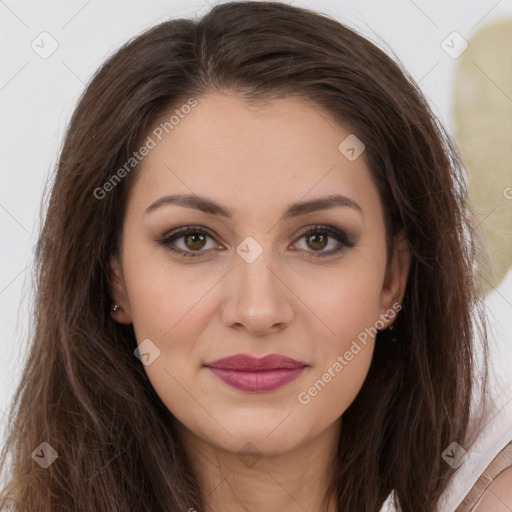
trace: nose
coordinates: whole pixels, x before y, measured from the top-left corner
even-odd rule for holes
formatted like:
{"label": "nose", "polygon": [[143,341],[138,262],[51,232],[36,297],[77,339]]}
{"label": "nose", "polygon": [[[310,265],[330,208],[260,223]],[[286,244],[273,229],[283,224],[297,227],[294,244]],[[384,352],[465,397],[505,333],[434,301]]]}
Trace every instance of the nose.
{"label": "nose", "polygon": [[233,270],[226,277],[224,297],[221,309],[221,317],[224,324],[239,331],[244,331],[255,336],[263,336],[277,332],[289,325],[293,317],[293,295],[290,284],[286,282],[277,259],[273,257],[272,250],[267,247],[257,259],[249,263],[239,256],[235,255]]}

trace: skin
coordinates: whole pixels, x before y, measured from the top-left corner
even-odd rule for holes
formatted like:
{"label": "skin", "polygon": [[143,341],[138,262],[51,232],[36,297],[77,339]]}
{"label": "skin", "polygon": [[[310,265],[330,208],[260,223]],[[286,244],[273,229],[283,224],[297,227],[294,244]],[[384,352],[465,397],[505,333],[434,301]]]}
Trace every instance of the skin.
{"label": "skin", "polygon": [[[367,376],[375,339],[370,336],[366,345],[306,404],[298,402],[298,394],[308,390],[351,346],[361,332],[375,325],[392,306],[402,302],[411,256],[404,238],[398,238],[390,264],[386,269],[385,225],[381,202],[363,155],[351,162],[337,148],[351,132],[330,119],[327,113],[303,100],[290,97],[250,106],[234,95],[210,93],[199,98],[197,106],[144,159],[128,200],[119,255],[110,261],[114,276],[111,285],[112,298],[121,308],[112,315],[117,322],[133,325],[138,343],[149,338],[161,353],[145,370],[157,393],[176,419],[180,436],[195,468],[210,511],[243,510],[268,511],[268,503],[281,512],[325,509],[323,501],[342,424],[342,415],[355,398]],[[259,357],[275,352],[303,362],[309,366],[297,379],[276,390],[263,393],[251,393],[230,388],[202,364],[237,353],[251,354]],[[213,199],[234,213],[231,219],[176,205],[164,205],[145,215],[146,209],[159,198],[172,194],[192,194]],[[358,203],[362,211],[346,206],[325,209],[280,221],[281,214],[290,204],[338,193]],[[213,231],[203,242],[181,236],[172,242],[176,248],[203,253],[198,257],[180,257],[155,241],[177,227],[199,225]],[[331,236],[324,243],[302,234],[316,224],[328,225],[351,235],[355,247],[344,247]],[[248,235],[258,243],[263,253],[249,264],[235,250]],[[378,327],[384,329],[395,321],[391,316]],[[322,258],[337,247],[343,250]]]}
{"label": "skin", "polygon": [[495,477],[478,502],[472,512],[510,512],[512,509],[512,467],[510,467]]}

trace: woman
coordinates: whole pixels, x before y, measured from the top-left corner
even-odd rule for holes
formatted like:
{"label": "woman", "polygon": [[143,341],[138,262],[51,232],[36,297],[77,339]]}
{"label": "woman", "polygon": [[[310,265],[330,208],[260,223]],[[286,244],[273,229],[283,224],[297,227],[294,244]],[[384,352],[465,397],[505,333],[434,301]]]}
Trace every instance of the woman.
{"label": "woman", "polygon": [[100,68],[81,98],[67,132],[37,253],[39,268],[36,334],[12,412],[12,427],[4,455],[13,454],[12,470],[3,501],[15,510],[196,511],[251,510],[374,511],[392,496],[403,511],[433,511],[456,467],[441,456],[446,449],[468,448],[473,440],[469,427],[476,317],[485,341],[485,325],[473,269],[477,252],[458,153],[406,72],[370,42],[335,21],[306,10],[274,2],[234,2],[216,6],[199,21],[180,19],[161,23],[125,45]]}

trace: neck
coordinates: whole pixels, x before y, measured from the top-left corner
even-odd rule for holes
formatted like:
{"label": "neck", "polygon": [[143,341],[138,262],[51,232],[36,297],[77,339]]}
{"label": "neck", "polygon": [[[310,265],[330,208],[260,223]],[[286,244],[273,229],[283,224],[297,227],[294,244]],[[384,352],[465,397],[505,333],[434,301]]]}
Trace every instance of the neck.
{"label": "neck", "polygon": [[326,494],[334,472],[335,456],[339,438],[341,419],[339,419],[324,432],[298,446],[292,452],[272,454],[259,453],[256,449],[235,453],[220,448],[204,441],[180,424],[177,429],[198,479],[208,512],[218,512],[235,511],[268,512],[270,503],[273,510],[284,512],[303,512],[309,510],[324,512],[336,512],[335,500],[332,496],[327,505]]}

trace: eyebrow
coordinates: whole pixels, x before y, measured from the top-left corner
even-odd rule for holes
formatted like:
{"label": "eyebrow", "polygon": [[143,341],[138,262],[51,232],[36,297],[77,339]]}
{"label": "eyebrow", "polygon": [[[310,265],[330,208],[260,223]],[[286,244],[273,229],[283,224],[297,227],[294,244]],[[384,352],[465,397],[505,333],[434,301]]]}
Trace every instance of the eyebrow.
{"label": "eyebrow", "polygon": [[[234,212],[230,209],[222,206],[214,200],[195,195],[179,194],[181,195],[168,195],[161,198],[150,205],[146,210],[145,215],[165,205],[175,205],[199,210],[205,213],[230,218],[234,218]],[[298,202],[294,203],[287,207],[280,220],[284,220],[321,210],[330,209],[336,207],[348,207],[353,209],[363,215],[363,211],[360,205],[353,200],[343,195],[335,194],[307,201]]]}

